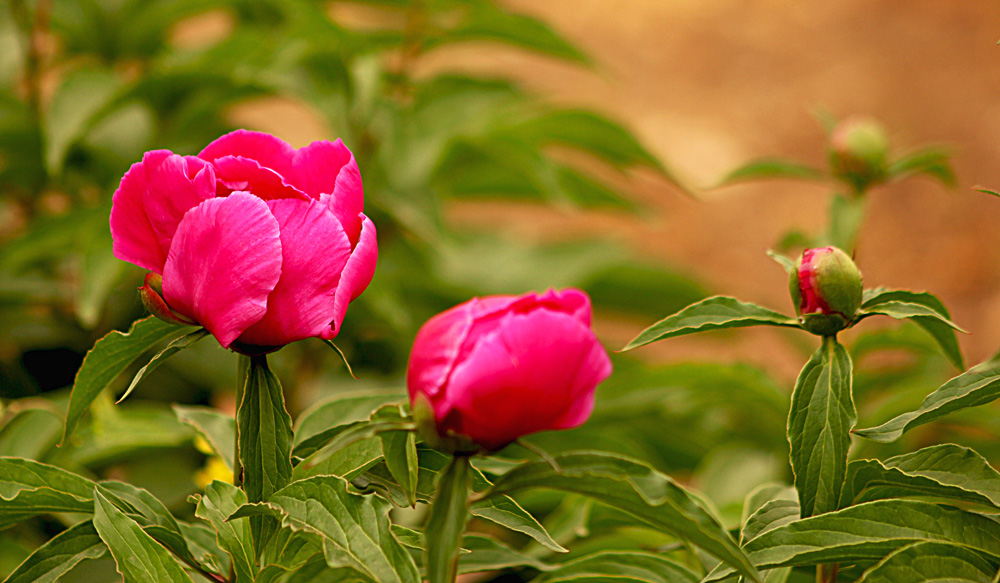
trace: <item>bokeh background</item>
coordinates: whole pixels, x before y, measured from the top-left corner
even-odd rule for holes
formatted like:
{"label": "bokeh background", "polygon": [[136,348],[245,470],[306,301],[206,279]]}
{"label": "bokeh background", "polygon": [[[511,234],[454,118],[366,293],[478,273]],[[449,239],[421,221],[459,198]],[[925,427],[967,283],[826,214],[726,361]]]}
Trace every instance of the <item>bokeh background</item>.
{"label": "bokeh background", "polygon": [[[143,271],[113,258],[107,224],[111,195],[128,166],[154,147],[192,155],[217,136],[237,127],[268,131],[301,148],[312,140],[340,138],[357,154],[366,189],[366,210],[379,228],[380,262],[374,282],[350,310],[338,343],[361,380],[351,380],[336,354],[317,341],[289,346],[272,357],[294,417],[339,392],[378,390],[401,394],[409,342],[426,317],[475,295],[577,285],[593,295],[598,336],[616,350],[651,323],[708,294],[725,294],[790,313],[785,272],[765,255],[791,231],[822,232],[833,193],[844,190],[835,180],[750,180],[717,186],[730,171],[756,158],[779,157],[826,169],[828,153],[826,119],[863,115],[880,121],[890,137],[892,159],[932,144],[947,150],[955,181],[916,176],[869,191],[855,256],[868,285],[932,291],[970,334],[959,338],[969,366],[1000,350],[1000,200],[972,188],[1000,189],[1000,32],[997,3],[869,0],[805,3],[788,0],[546,0],[372,0],[364,3],[293,0],[3,0],[0,11],[0,455],[20,455],[148,487],[183,516],[212,459],[170,409],[172,401],[232,410],[235,358],[209,339],[165,362],[123,405],[111,405],[130,379],[117,379],[74,439],[56,449],[73,374],[94,341],[144,315],[135,291]],[[794,377],[817,342],[788,330],[752,329],[670,340],[615,357],[616,374],[602,387],[594,419],[576,431],[536,436],[534,443],[556,451],[584,444],[640,457],[706,494],[735,525],[745,494],[761,482],[789,480],[785,420]],[[957,372],[916,326],[872,319],[843,336],[855,360],[859,426],[873,426],[916,406],[925,395]],[[994,403],[915,430],[894,446],[857,442],[853,456],[885,456],[923,444],[954,441],[1000,461],[1000,416]],[[59,526],[39,520],[0,533],[0,570],[7,571]],[[596,511],[590,523],[592,545],[655,544]],[[542,516],[562,521],[578,501],[541,496],[523,502]]]}

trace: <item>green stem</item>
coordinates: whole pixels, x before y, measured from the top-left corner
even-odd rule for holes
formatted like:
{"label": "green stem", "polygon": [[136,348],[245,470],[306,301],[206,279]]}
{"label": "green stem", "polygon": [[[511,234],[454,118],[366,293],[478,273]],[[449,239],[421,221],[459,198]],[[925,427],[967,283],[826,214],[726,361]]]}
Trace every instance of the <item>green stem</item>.
{"label": "green stem", "polygon": [[817,574],[816,579],[817,583],[836,583],[838,572],[838,564],[821,564],[817,566]]}
{"label": "green stem", "polygon": [[429,583],[454,583],[457,576],[458,556],[469,513],[469,500],[471,465],[469,456],[455,456],[441,477],[438,487],[438,493],[431,510],[425,533],[426,540],[427,578]]}
{"label": "green stem", "polygon": [[[240,354],[238,356],[236,389],[235,392],[235,405],[238,414],[242,403],[251,362],[251,357]],[[243,468],[240,456],[240,448],[239,423],[237,423],[234,438],[234,484],[243,490]]]}

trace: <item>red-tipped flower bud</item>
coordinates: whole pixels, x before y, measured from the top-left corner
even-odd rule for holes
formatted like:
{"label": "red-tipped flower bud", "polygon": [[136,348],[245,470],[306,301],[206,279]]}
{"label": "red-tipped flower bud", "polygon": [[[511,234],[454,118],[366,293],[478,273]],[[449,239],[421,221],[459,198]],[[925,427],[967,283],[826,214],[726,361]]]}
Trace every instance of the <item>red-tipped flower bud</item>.
{"label": "red-tipped flower bud", "polygon": [[141,300],[143,304],[150,313],[160,319],[173,324],[182,325],[197,325],[195,322],[179,314],[168,306],[162,296],[162,276],[156,273],[148,272],[145,277],[144,281],[144,285],[138,288]]}
{"label": "red-tipped flower bud", "polygon": [[875,184],[884,180],[887,173],[888,139],[881,125],[873,120],[864,118],[849,118],[840,123],[833,132],[830,139],[830,160],[834,175],[850,183],[856,191],[860,192]]}
{"label": "red-tipped flower bud", "polygon": [[804,328],[813,334],[831,336],[850,325],[861,304],[863,294],[861,273],[848,255],[836,247],[828,246],[804,251],[790,275],[789,287],[796,311]]}

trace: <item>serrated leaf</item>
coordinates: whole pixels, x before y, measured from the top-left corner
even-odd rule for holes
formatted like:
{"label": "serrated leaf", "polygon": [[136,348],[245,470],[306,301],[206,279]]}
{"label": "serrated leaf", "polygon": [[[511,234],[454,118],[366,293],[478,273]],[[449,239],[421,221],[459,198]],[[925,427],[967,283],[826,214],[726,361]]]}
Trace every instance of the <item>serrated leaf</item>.
{"label": "serrated leaf", "polygon": [[827,174],[820,170],[795,161],[775,158],[766,158],[750,162],[731,171],[713,186],[720,187],[743,181],[774,179],[796,179],[812,181],[822,181],[828,178]]}
{"label": "serrated leaf", "polygon": [[471,467],[468,456],[455,456],[440,476],[436,488],[437,494],[432,504],[424,535],[426,540],[425,561],[428,583],[453,583],[457,574],[459,549],[469,516],[470,473]]}
{"label": "serrated leaf", "polygon": [[932,310],[937,315],[924,315],[916,314],[908,317],[933,337],[951,363],[961,370],[964,370],[964,363],[954,330],[962,330],[950,322],[950,314],[944,304],[934,295],[924,292],[914,292],[903,290],[891,290],[883,288],[865,290],[862,310],[875,309],[881,304],[892,302],[901,302],[911,304],[918,304]]}
{"label": "serrated leaf", "polygon": [[373,496],[362,496],[349,493],[346,480],[335,476],[321,476],[295,482],[272,495],[267,505],[283,514],[283,524],[299,530],[304,529],[322,536],[327,564],[334,568],[348,567],[375,583],[419,583],[420,579],[416,566],[408,553],[392,534],[388,517],[389,504]]}
{"label": "serrated leaf", "polygon": [[1000,361],[991,361],[980,365],[948,381],[925,398],[917,410],[902,414],[876,427],[854,430],[855,434],[877,442],[888,443],[897,440],[905,431],[956,411],[989,403],[1000,397]]}
{"label": "serrated leaf", "polygon": [[175,559],[134,521],[117,508],[102,494],[100,484],[94,490],[94,525],[101,538],[107,545],[124,579],[124,583],[148,583],[152,581],[159,583],[194,583]]}
{"label": "serrated leaf", "polygon": [[91,513],[93,509],[92,495],[94,482],[61,468],[22,458],[1,457],[0,465],[0,528],[4,528],[38,514],[60,512]]}
{"label": "serrated leaf", "polygon": [[899,549],[889,554],[879,563],[865,571],[857,583],[933,583],[946,581],[950,583],[996,583],[997,567],[976,553],[961,545],[935,542],[918,542]]}
{"label": "serrated leaf", "polygon": [[145,352],[162,342],[175,339],[189,332],[191,328],[176,326],[151,316],[135,321],[127,333],[113,331],[98,341],[87,354],[75,378],[66,415],[66,423],[62,441],[64,443],[98,394],[102,391]]}
{"label": "serrated leaf", "polygon": [[575,452],[561,455],[554,458],[560,469],[556,470],[546,462],[531,462],[520,465],[502,476],[485,494],[486,498],[529,488],[547,488],[587,495],[601,503],[624,511],[647,525],[669,532],[689,541],[734,567],[755,582],[759,577],[746,556],[703,502],[685,490],[668,477],[639,462],[620,456],[596,452]]}
{"label": "serrated leaf", "polygon": [[929,496],[979,504],[1000,509],[1000,474],[979,454],[968,448],[952,444],[942,444],[887,459],[883,462],[876,460],[854,460],[848,466],[848,476],[841,500],[841,507],[879,499],[906,496]]}
{"label": "serrated leaf", "polygon": [[202,338],[210,334],[206,329],[199,329],[174,340],[167,345],[164,349],[159,352],[145,365],[137,372],[127,389],[116,402],[116,404],[120,403],[127,398],[142,379],[161,365],[167,359],[174,354],[190,346]]}
{"label": "serrated leaf", "polygon": [[[913,543],[927,540],[960,544],[976,552],[1000,560],[1000,531],[995,520],[981,515],[955,508],[919,501],[896,499],[870,502],[799,520],[767,532],[748,542],[744,549],[754,565],[761,570],[779,567],[880,560],[892,551]],[[736,573],[730,566],[716,568],[704,579],[705,583],[725,580]]]}
{"label": "serrated leaf", "polygon": [[701,578],[685,566],[657,554],[633,551],[605,551],[595,553],[566,563],[556,569],[541,575],[533,580],[538,583],[558,583],[576,581],[606,581],[656,583],[697,583]]}
{"label": "serrated leaf", "polygon": [[234,457],[234,447],[236,431],[236,424],[235,419],[213,408],[174,404],[173,409],[179,421],[194,428],[210,445],[217,455],[221,457],[231,471],[235,469]]}
{"label": "serrated leaf", "polygon": [[730,297],[714,296],[691,305],[647,328],[625,346],[622,350],[627,351],[658,340],[706,331],[762,325],[799,328],[798,320],[750,303],[745,303]]}
{"label": "serrated leaf", "polygon": [[793,391],[787,430],[791,453],[790,458],[802,516],[805,517],[837,509],[846,475],[848,450],[851,443],[850,431],[854,427],[857,417],[852,394],[852,364],[846,349],[831,337],[824,337],[821,345],[801,371]]}
{"label": "serrated leaf", "polygon": [[101,558],[108,552],[108,548],[99,536],[91,521],[87,520],[71,527],[53,537],[27,557],[2,583],[54,583],[63,575],[84,560]]}
{"label": "serrated leaf", "polygon": [[200,498],[195,512],[196,516],[210,522],[217,534],[217,544],[231,557],[237,581],[253,581],[258,572],[249,522],[240,520],[227,521],[228,517],[247,501],[246,495],[242,490],[224,482],[214,481],[207,486],[204,493]]}

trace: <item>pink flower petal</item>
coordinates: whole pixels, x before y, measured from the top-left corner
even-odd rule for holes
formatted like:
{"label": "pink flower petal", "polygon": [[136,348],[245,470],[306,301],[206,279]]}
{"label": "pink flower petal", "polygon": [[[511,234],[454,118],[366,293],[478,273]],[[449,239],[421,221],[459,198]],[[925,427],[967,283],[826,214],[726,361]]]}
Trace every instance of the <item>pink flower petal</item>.
{"label": "pink flower petal", "polygon": [[290,176],[292,172],[292,162],[296,150],[282,140],[267,133],[245,130],[240,129],[229,133],[213,141],[200,152],[198,157],[209,162],[213,162],[219,158],[230,156],[239,156],[256,161],[262,166],[273,170],[281,176]]}
{"label": "pink flower petal", "polygon": [[243,156],[223,156],[213,161],[218,179],[229,189],[241,189],[249,192],[265,200],[290,199],[310,200],[308,196],[293,186],[287,184],[283,176],[271,169],[263,166],[257,161]]}
{"label": "pink flower petal", "polygon": [[472,316],[477,297],[433,317],[421,327],[414,341],[407,369],[407,386],[412,403],[417,394],[424,394],[434,400],[447,382],[474,320]]}
{"label": "pink flower petal", "polygon": [[358,240],[344,269],[336,291],[334,313],[328,329],[323,333],[322,338],[331,339],[338,334],[350,302],[357,298],[369,285],[374,275],[378,256],[376,228],[370,219],[362,214],[362,229]]}
{"label": "pink flower petal", "polygon": [[606,353],[603,360],[594,357],[595,350],[604,353],[592,332],[570,315],[546,309],[539,309],[528,314],[507,313],[495,331],[478,338],[468,357],[456,365],[442,399],[434,403],[437,420],[456,425],[443,427],[471,437],[473,441],[489,449],[499,448],[523,435],[543,430],[561,428],[582,423],[590,411],[594,387],[611,372]]}
{"label": "pink flower petal", "polygon": [[147,216],[144,206],[144,196],[150,184],[151,176],[165,159],[173,154],[167,150],[153,150],[145,153],[142,161],[132,165],[121,181],[113,196],[113,204],[110,216],[110,227],[113,239],[113,253],[118,258],[158,273],[162,273],[167,254],[168,248],[160,246],[160,241]]}
{"label": "pink flower petal", "polygon": [[197,158],[172,155],[166,158],[152,175],[149,185],[143,197],[145,211],[161,248],[168,250],[178,225],[187,211],[204,201],[215,196],[215,174],[211,165]]}
{"label": "pink flower petal", "polygon": [[340,187],[344,192],[337,193],[339,197],[351,199],[344,204],[345,208],[353,210],[354,215],[363,211],[363,198],[359,171],[353,155],[340,139],[333,142],[324,140],[314,142],[296,151],[292,162],[293,170],[288,176],[289,182],[313,198],[318,198],[322,194],[334,194]]}
{"label": "pink flower petal", "polygon": [[285,199],[267,202],[280,227],[282,262],[281,277],[267,301],[267,311],[263,318],[245,331],[238,339],[240,343],[262,346],[277,346],[319,335],[330,329],[330,324],[335,318],[338,283],[351,255],[351,246],[338,219],[320,202]]}
{"label": "pink flower petal", "polygon": [[278,223],[264,201],[248,193],[235,192],[228,197],[209,199],[187,212],[176,230],[163,273],[163,296],[170,308],[206,327],[226,349],[245,330],[263,317],[266,311],[268,295],[279,281],[282,268],[281,244]]}

